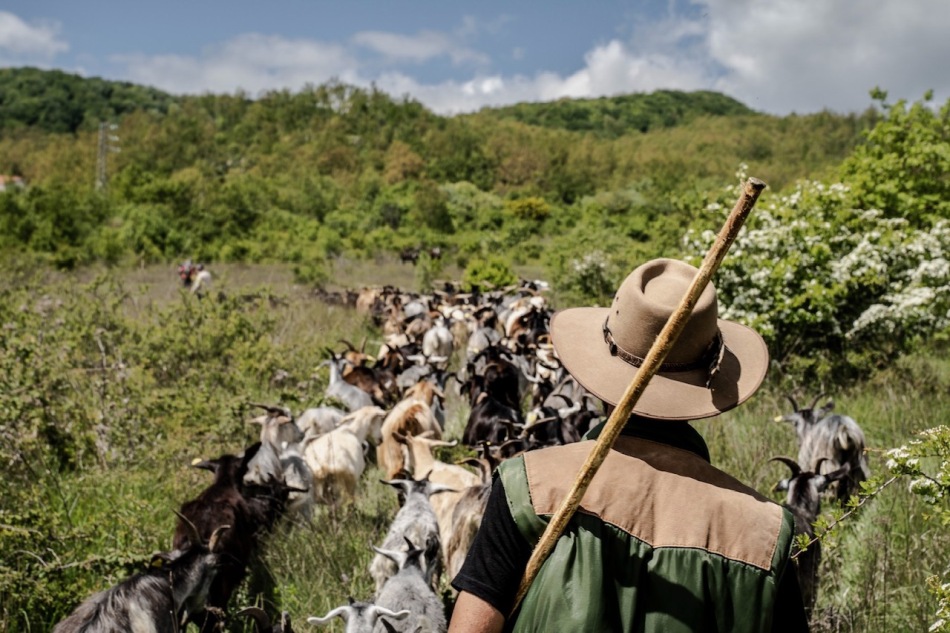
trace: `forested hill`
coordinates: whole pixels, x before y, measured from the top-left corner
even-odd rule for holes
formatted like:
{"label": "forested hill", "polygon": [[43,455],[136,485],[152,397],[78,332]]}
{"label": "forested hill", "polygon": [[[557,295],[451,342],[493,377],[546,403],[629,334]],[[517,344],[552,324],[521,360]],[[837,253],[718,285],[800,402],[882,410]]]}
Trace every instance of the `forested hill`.
{"label": "forested hill", "polygon": [[[75,132],[81,128],[91,129],[104,120],[112,120],[136,110],[166,113],[171,103],[179,103],[184,99],[156,89],[130,83],[83,77],[59,71],[47,71],[34,68],[1,68],[0,73],[0,128],[33,127],[49,132]],[[660,90],[652,93],[639,93],[589,99],[560,99],[552,102],[526,103],[481,110],[487,116],[514,120],[529,125],[580,132],[590,132],[602,137],[615,138],[622,135],[678,126],[706,116],[750,115],[753,111],[735,99],[716,92]]]}
{"label": "forested hill", "polygon": [[[243,94],[172,96],[150,88],[27,68],[0,70],[0,175],[17,175],[26,186],[0,192],[0,251],[6,254],[32,254],[63,268],[91,262],[166,262],[189,256],[207,261],[290,261],[320,279],[322,262],[333,256],[368,257],[396,253],[408,246],[440,246],[452,263],[487,270],[513,264],[543,265],[554,271],[593,249],[611,253],[617,271],[646,256],[677,253],[685,229],[702,214],[711,193],[733,184],[741,163],[777,192],[797,179],[833,173],[877,118],[873,111],[845,116],[831,113],[781,117],[755,113],[721,94],[670,92],[521,105],[454,116],[438,116],[415,100],[334,82],[293,91],[276,90],[251,98]],[[97,126],[102,119],[115,124],[107,144],[101,144]]]}
{"label": "forested hill", "polygon": [[110,81],[97,78],[87,78],[55,70],[49,71],[32,68],[0,68],[0,128],[33,127],[47,132],[62,133],[75,132],[81,128],[92,129],[101,121],[114,119],[136,110],[166,112],[175,97],[156,89],[125,82]]}
{"label": "forested hill", "polygon": [[590,99],[565,99],[544,103],[524,103],[484,110],[492,115],[516,120],[527,124],[583,132],[591,132],[604,137],[614,138],[632,132],[644,133],[660,128],[668,128],[687,123],[704,116],[750,115],[753,111],[735,99],[719,93],[707,91],[686,92],[669,90],[660,90],[652,93],[640,93]]}

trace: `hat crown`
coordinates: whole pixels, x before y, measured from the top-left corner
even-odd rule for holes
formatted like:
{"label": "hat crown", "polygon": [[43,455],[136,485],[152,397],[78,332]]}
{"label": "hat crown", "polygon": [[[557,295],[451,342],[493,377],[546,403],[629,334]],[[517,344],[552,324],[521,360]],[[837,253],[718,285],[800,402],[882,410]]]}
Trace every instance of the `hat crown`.
{"label": "hat crown", "polygon": [[[614,297],[607,320],[607,326],[616,345],[627,353],[644,358],[669,319],[684,297],[698,271],[695,267],[677,260],[658,258],[636,268],[623,282]],[[718,308],[715,288],[709,283],[698,300],[686,326],[665,359],[665,363],[692,363],[703,357],[718,332]]]}

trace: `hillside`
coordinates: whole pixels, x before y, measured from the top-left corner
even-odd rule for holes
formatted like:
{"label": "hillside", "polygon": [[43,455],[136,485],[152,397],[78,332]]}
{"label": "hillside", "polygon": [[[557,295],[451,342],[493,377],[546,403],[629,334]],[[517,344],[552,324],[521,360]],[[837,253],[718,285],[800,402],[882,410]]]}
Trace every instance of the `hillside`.
{"label": "hillside", "polygon": [[752,110],[735,99],[719,93],[708,91],[687,92],[670,90],[659,90],[652,93],[639,93],[589,99],[562,99],[546,103],[522,103],[510,106],[488,109],[481,111],[495,116],[514,120],[530,125],[581,132],[591,132],[601,137],[614,138],[631,133],[646,133],[652,130],[681,126],[702,117],[717,116],[736,116],[753,114]]}
{"label": "hillside", "polygon": [[[252,100],[241,94],[174,97],[148,88],[33,69],[11,69],[2,73],[6,87],[0,115],[0,173],[23,176],[28,189],[0,194],[0,245],[7,254],[30,255],[64,269],[103,260],[109,264],[163,262],[189,257],[210,261],[294,263],[304,279],[318,283],[328,275],[324,260],[340,255],[366,259],[412,246],[439,246],[457,266],[542,265],[556,277],[566,261],[595,244],[609,250],[618,270],[645,256],[678,253],[684,230],[698,217],[711,192],[733,183],[740,163],[778,192],[797,179],[833,172],[875,120],[875,114],[776,117],[759,114],[720,94],[671,92],[516,106],[450,118],[436,115],[414,100],[333,82],[296,91],[274,91]],[[116,123],[110,150],[98,157],[97,121],[105,117]],[[101,159],[106,181],[97,189]]]}
{"label": "hillside", "polygon": [[54,133],[73,133],[80,129],[93,129],[101,121],[115,119],[136,110],[166,112],[175,97],[156,89],[125,82],[110,81],[97,78],[87,78],[55,70],[50,71],[33,68],[0,68],[0,129],[27,127]]}

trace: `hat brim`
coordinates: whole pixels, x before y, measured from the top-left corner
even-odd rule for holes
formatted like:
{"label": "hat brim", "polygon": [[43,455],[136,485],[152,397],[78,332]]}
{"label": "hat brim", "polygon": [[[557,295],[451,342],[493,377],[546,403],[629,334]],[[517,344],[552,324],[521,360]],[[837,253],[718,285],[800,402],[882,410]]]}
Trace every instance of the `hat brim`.
{"label": "hat brim", "polygon": [[[718,323],[726,349],[718,372],[707,387],[707,371],[703,369],[681,372],[659,372],[655,374],[633,408],[633,413],[647,418],[676,420],[691,420],[712,417],[737,406],[754,394],[764,379],[768,368],[768,351],[764,340],[752,329],[737,323],[720,319]],[[595,396],[613,405],[619,402],[639,370],[618,357],[611,355],[605,342],[602,327],[609,309],[585,307],[562,310],[555,314],[550,325],[552,341],[558,356],[566,369],[581,385]]]}

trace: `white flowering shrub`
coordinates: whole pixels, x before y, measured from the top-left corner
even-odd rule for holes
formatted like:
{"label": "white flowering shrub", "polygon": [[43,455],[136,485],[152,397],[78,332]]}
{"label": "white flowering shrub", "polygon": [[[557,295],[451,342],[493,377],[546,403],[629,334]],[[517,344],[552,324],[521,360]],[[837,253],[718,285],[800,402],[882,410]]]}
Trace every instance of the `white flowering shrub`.
{"label": "white flowering shrub", "polygon": [[[719,291],[721,316],[753,326],[766,339],[775,358],[781,361],[791,358],[825,358],[824,371],[840,370],[842,363],[859,366],[905,350],[916,342],[950,326],[950,222],[940,221],[929,228],[915,228],[902,218],[890,218],[876,210],[853,210],[848,185],[809,181],[799,183],[788,194],[764,195],[744,226],[714,281]],[[687,233],[685,248],[694,263],[699,263],[716,235],[711,231]],[[706,208],[708,212],[724,218],[739,192],[731,187]],[[744,166],[739,170],[740,181],[745,179]]]}

